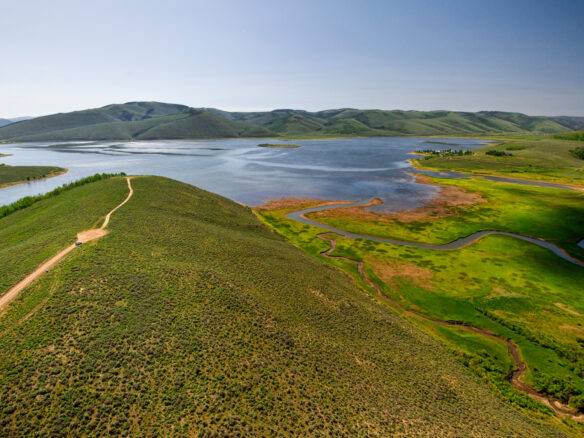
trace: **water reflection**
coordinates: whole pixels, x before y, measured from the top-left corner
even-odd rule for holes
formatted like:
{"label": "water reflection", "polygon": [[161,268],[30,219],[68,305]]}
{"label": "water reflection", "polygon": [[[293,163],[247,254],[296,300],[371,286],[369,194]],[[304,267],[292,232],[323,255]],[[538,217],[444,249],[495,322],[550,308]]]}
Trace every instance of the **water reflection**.
{"label": "water reflection", "polygon": [[[54,165],[68,168],[70,172],[58,177],[11,187],[0,190],[0,204],[7,204],[25,196],[43,193],[65,183],[99,172],[125,172],[129,174],[151,174],[165,176],[189,183],[248,205],[259,205],[270,199],[289,197],[340,200],[354,200],[375,197],[384,199],[384,205],[378,208],[387,211],[418,207],[436,194],[436,187],[414,183],[414,176],[409,175],[408,153],[418,149],[441,148],[441,144],[427,144],[428,139],[410,138],[370,138],[362,139],[307,140],[292,142],[303,146],[299,148],[258,148],[258,144],[270,140],[254,139],[240,139],[187,141],[31,143],[0,146],[0,151],[14,155],[0,160],[11,165]],[[479,147],[483,140],[461,139],[447,139],[448,147],[464,149]],[[438,143],[442,139],[431,139]]]}

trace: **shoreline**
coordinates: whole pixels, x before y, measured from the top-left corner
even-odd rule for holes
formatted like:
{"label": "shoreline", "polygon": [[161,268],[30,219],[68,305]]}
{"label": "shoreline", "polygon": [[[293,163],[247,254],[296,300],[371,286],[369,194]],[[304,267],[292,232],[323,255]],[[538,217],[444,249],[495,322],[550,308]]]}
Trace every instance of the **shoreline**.
{"label": "shoreline", "polygon": [[[18,185],[40,181],[51,178],[59,176],[65,174],[70,170],[64,167],[62,171],[53,172],[43,177],[34,179],[35,180],[24,180],[16,181],[4,184],[0,184],[0,190],[6,188]],[[16,167],[18,166],[13,166]]]}
{"label": "shoreline", "polygon": [[[422,166],[420,158],[414,158],[406,160],[415,169],[439,173],[443,172],[464,175],[468,177],[497,178],[504,178],[508,179],[528,182],[546,184],[563,185],[567,187],[570,187],[576,190],[584,191],[584,185],[580,185],[569,182],[565,182],[562,180],[547,180],[528,178],[523,178],[514,174],[500,172],[486,173],[475,172],[471,169],[463,172],[455,170],[438,169]],[[417,155],[414,152],[409,154]],[[514,183],[510,181],[506,183]],[[517,184],[521,184],[521,182],[517,182]]]}

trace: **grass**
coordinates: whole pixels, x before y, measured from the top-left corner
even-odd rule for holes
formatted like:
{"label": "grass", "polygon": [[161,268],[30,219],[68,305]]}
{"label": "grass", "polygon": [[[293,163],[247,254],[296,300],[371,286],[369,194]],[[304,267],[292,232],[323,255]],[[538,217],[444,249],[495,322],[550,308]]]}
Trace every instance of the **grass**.
{"label": "grass", "polygon": [[[107,237],[77,248],[58,266],[22,294],[0,318],[0,433],[4,435],[265,436],[304,435],[318,436],[459,435],[500,435],[551,436],[559,432],[530,419],[500,401],[432,340],[357,287],[350,278],[290,244],[256,219],[249,209],[215,195],[169,179],[153,177],[133,178],[134,197],[112,216]],[[70,221],[72,211],[94,222],[125,195],[123,179],[112,178],[73,189],[0,220],[0,231],[10,222],[15,232],[36,228],[29,241],[0,239],[6,255],[17,250],[32,252]],[[79,230],[90,224],[79,222]]]}
{"label": "grass", "polygon": [[[441,157],[419,160],[412,160],[415,166],[432,170],[444,170],[470,173],[509,176],[513,178],[538,180],[561,183],[584,185],[584,162],[572,153],[570,151],[581,147],[581,143],[575,140],[565,140],[559,139],[555,136],[491,137],[500,142],[478,149],[473,150],[473,155]],[[492,150],[503,152],[512,150],[512,156],[492,156],[486,154]]]}
{"label": "grass", "polygon": [[[455,188],[467,193],[474,193],[476,198],[474,205],[454,206],[447,207],[436,215],[430,209],[427,217],[419,217],[415,220],[408,220],[404,218],[379,215],[362,219],[358,216],[344,214],[342,209],[326,210],[320,213],[307,214],[308,217],[341,229],[361,234],[380,236],[401,240],[439,244],[446,243],[481,230],[503,230],[546,239],[563,248],[575,257],[584,259],[584,250],[576,245],[583,238],[582,231],[584,224],[584,195],[578,191],[497,182],[479,178],[457,179],[431,178],[430,182],[446,188]],[[487,202],[475,202],[482,199]]]}
{"label": "grass", "polygon": [[0,188],[45,178],[56,176],[64,173],[68,170],[63,168],[50,166],[9,166],[4,164],[0,164]]}
{"label": "grass", "polygon": [[580,141],[584,141],[584,130],[580,130],[582,131],[571,132],[562,134],[558,134],[554,135],[554,138],[565,140]]}
{"label": "grass", "polygon": [[[110,183],[104,178],[84,185],[75,184],[71,189],[61,189],[49,196],[45,195],[23,208],[11,210],[10,214],[0,218],[0,263],[3,275],[0,276],[0,291],[6,290],[47,259],[74,241],[78,232],[100,225],[106,213],[124,199],[127,194],[127,186],[125,180],[115,176]],[[14,204],[22,205],[22,202]]]}
{"label": "grass", "polygon": [[[535,245],[506,236],[489,236],[466,248],[450,251],[438,251],[380,243],[363,239],[338,239],[334,254],[364,261],[368,276],[376,281],[386,295],[398,301],[405,308],[434,319],[463,322],[492,331],[513,340],[519,347],[528,368],[524,381],[583,410],[584,378],[584,270]],[[455,236],[467,234],[476,228],[492,228],[505,224],[508,229],[545,237],[573,250],[568,243],[580,240],[582,227],[582,195],[556,189],[544,189],[504,184],[476,179],[472,180],[439,180],[445,184],[452,184],[481,191],[489,200],[489,204],[478,204],[488,209],[481,212],[454,212],[453,218],[428,220],[425,228],[409,228],[398,222],[383,225],[340,218],[326,222],[343,229],[352,227],[352,231],[423,240],[446,241]],[[443,342],[453,355],[477,374],[502,398],[536,416],[544,415],[545,407],[512,388],[507,380],[512,364],[504,343],[455,328],[441,327],[424,320],[409,318],[415,324]],[[329,246],[315,235],[323,230],[284,218],[290,210],[264,211],[258,211],[264,221],[308,253],[317,256]],[[347,271],[367,290],[372,291],[361,280],[353,265],[339,260],[324,260]],[[581,426],[573,425],[575,433],[583,433]]]}
{"label": "grass", "polygon": [[42,195],[32,196],[28,196],[20,199],[11,204],[3,206],[0,206],[0,218],[7,216],[13,213],[28,207],[38,202],[58,195],[67,190],[104,179],[107,179],[116,176],[121,176],[125,175],[124,173],[116,174],[112,174],[102,173],[87,177],[71,183],[66,184]]}

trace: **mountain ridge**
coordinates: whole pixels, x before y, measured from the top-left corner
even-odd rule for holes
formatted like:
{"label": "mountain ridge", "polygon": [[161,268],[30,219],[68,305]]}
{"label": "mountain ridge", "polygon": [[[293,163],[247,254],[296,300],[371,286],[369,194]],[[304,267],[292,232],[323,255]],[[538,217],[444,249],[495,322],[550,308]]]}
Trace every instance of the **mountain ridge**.
{"label": "mountain ridge", "polygon": [[233,112],[204,107],[198,108],[152,101],[148,102],[128,102],[66,113],[59,113],[16,122],[0,126],[0,142],[91,140],[131,140],[266,137],[277,137],[281,136],[315,138],[354,136],[371,137],[380,136],[483,135],[506,134],[558,134],[584,128],[584,117],[566,116],[530,116],[520,113],[497,111],[468,112],[441,110],[435,111],[358,109],[352,108],[331,109],[313,112],[293,109],[276,109],[271,111]]}

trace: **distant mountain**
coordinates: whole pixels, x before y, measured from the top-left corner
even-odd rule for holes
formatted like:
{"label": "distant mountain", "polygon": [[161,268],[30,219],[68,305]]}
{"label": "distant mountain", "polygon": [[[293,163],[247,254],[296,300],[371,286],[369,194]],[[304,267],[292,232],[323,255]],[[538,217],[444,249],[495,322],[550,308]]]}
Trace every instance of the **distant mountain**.
{"label": "distant mountain", "polygon": [[584,117],[564,116],[559,116],[555,117],[549,117],[551,119],[558,122],[564,126],[566,126],[571,129],[576,130],[581,129],[584,125]]}
{"label": "distant mountain", "polygon": [[24,116],[26,117],[21,117],[6,119],[1,119],[0,117],[0,127],[4,126],[21,121],[33,119],[33,117]]}
{"label": "distant mountain", "polygon": [[35,117],[28,116],[24,116],[22,117],[10,118],[9,120],[14,123],[17,122],[26,120],[30,120],[34,118]]}
{"label": "distant mountain", "polygon": [[123,104],[115,104],[95,109],[50,115],[0,126],[0,141],[26,141],[109,140],[189,139],[204,138],[270,137],[284,136],[297,137],[375,136],[434,135],[482,135],[510,133],[560,133],[584,128],[584,118],[567,116],[549,117],[537,117],[516,113],[492,111],[470,112],[438,111],[363,110],[347,108],[312,112],[302,110],[284,109],[260,112],[230,112],[212,108],[192,108],[182,105],[153,102],[131,102]]}

